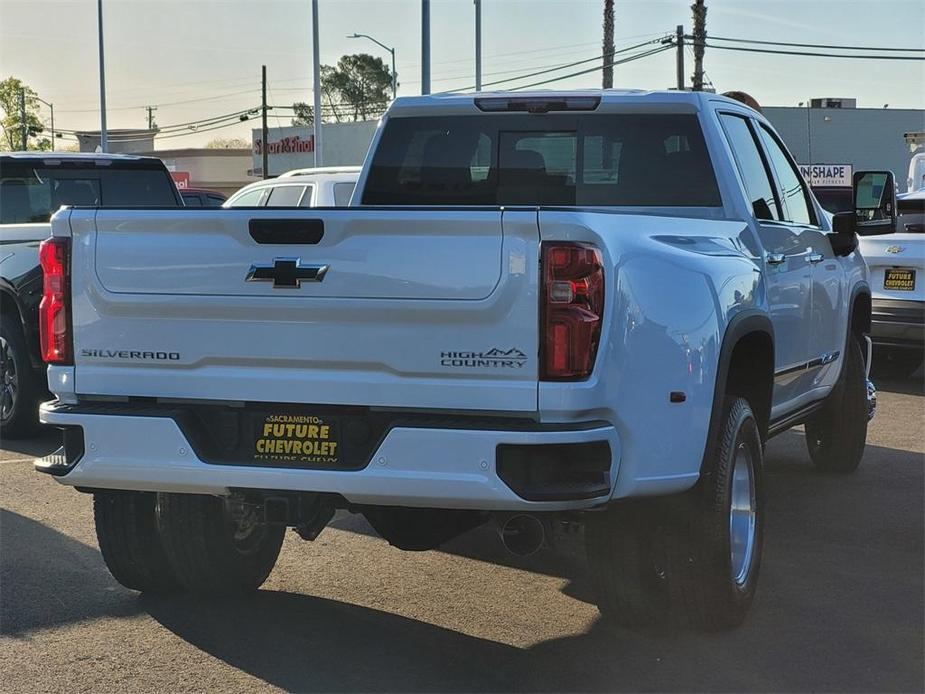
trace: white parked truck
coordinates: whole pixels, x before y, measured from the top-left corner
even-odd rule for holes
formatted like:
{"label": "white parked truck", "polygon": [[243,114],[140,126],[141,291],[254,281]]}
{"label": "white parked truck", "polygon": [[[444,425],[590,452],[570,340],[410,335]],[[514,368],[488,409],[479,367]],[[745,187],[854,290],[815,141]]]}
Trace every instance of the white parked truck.
{"label": "white parked truck", "polygon": [[64,429],[64,448],[36,467],[93,496],[102,556],[119,582],[138,590],[246,591],[259,587],[274,566],[286,526],[313,540],[338,508],[364,514],[377,532],[399,549],[428,550],[481,523],[496,521],[510,550],[532,553],[562,523],[582,523],[601,613],[625,624],[639,624],[677,617],[706,629],[728,628],[742,621],[755,593],[765,526],[762,461],[766,439],[801,423],[815,467],[831,474],[853,472],[861,459],[875,394],[867,379],[871,299],[865,264],[856,250],[855,212],[830,217],[817,204],[779,138],[763,116],[733,100],[699,92],[589,91],[399,97],[381,121],[349,208],[69,209],[59,212],[43,249],[42,342],[54,401],[42,406],[42,421]]}

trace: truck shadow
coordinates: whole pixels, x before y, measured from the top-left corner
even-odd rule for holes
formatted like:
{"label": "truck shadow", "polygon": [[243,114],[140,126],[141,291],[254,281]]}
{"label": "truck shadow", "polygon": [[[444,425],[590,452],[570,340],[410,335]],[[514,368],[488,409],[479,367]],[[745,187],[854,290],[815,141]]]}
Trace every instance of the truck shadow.
{"label": "truck shadow", "polygon": [[[745,625],[731,633],[708,635],[683,631],[630,631],[595,622],[584,633],[551,639],[523,648],[472,634],[505,632],[505,625],[471,625],[466,633],[375,609],[305,594],[263,591],[249,599],[226,602],[189,597],[157,598],[137,595],[118,586],[108,574],[97,551],[41,523],[9,511],[0,511],[0,623],[4,634],[27,639],[30,631],[109,617],[128,617],[146,613],[175,635],[228,665],[289,691],[564,691],[671,690],[700,691],[830,690],[849,691],[919,690],[923,679],[923,506],[922,455],[872,445],[857,476],[831,478],[812,473],[801,436],[793,431],[770,443],[767,456],[768,532],[761,583],[754,607]],[[582,600],[591,601],[581,553],[542,554],[523,560],[506,555],[486,528],[451,543],[445,550],[475,559],[573,579],[565,591]],[[528,604],[536,604],[535,620],[544,620],[542,595],[533,595]],[[445,580],[472,580],[468,572]]]}
{"label": "truck shadow", "polygon": [[0,633],[19,637],[31,631],[106,616],[124,617],[138,614],[141,610],[133,594],[121,588],[109,574],[98,551],[34,520],[0,508]]}
{"label": "truck shadow", "polygon": [[879,348],[875,348],[870,377],[879,391],[883,391],[911,395],[925,395],[925,377],[923,359],[921,351]]}
{"label": "truck shadow", "polygon": [[[768,533],[761,584],[751,616],[741,628],[724,634],[703,634],[680,630],[629,631],[596,621],[586,632],[521,648],[377,610],[318,597],[265,590],[245,603],[142,599],[141,604],[163,626],[206,652],[275,686],[294,691],[595,691],[641,690],[730,691],[803,690],[875,691],[919,689],[923,680],[921,615],[923,611],[923,468],[920,454],[874,446],[857,476],[827,477],[812,473],[801,436],[794,432],[778,438],[768,452]],[[591,599],[580,557],[545,554],[523,560],[504,555],[484,528],[452,542],[443,550],[462,556],[575,579],[569,587],[582,601]],[[352,521],[343,530],[362,531],[363,524]]]}
{"label": "truck shadow", "polygon": [[12,440],[5,437],[2,441],[2,448],[6,451],[18,454],[24,457],[42,457],[57,450],[62,444],[62,435],[60,430],[49,426],[43,426],[35,436],[28,438]]}

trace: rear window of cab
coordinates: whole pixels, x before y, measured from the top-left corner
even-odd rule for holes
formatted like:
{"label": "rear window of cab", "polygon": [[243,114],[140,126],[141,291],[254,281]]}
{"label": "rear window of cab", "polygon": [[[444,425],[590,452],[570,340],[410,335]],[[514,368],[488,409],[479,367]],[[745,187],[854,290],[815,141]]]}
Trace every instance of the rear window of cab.
{"label": "rear window of cab", "polygon": [[492,205],[615,206],[652,206],[717,207],[722,205],[712,165],[697,116],[690,114],[552,114],[507,114],[442,117],[394,117],[387,122],[372,161],[361,203],[369,205]]}
{"label": "rear window of cab", "polygon": [[53,166],[37,166],[26,163],[4,163],[0,172],[0,223],[7,224],[48,222],[51,216],[61,205],[82,206],[132,207],[179,207],[175,186],[165,168],[115,168],[67,165]]}

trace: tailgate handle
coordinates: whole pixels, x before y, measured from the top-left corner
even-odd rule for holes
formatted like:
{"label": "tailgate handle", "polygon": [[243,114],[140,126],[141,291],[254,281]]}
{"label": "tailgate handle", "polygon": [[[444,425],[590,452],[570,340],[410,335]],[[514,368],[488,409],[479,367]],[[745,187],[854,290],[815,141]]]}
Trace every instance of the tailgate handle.
{"label": "tailgate handle", "polygon": [[250,236],[259,244],[300,245],[311,245],[319,243],[324,234],[324,222],[320,219],[250,219],[248,224]]}

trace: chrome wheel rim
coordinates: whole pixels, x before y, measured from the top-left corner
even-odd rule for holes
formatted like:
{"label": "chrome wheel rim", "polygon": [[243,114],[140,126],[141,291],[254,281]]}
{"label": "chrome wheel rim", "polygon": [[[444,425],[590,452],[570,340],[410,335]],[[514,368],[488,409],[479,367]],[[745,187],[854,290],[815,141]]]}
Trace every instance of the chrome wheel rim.
{"label": "chrome wheel rim", "polygon": [[18,376],[9,343],[5,338],[0,337],[0,421],[4,422],[11,418],[14,410],[18,393]]}
{"label": "chrome wheel rim", "polygon": [[731,499],[729,525],[732,576],[738,585],[744,585],[748,580],[754,551],[756,528],[756,501],[751,452],[746,444],[740,443],[736,451],[732,479]]}

